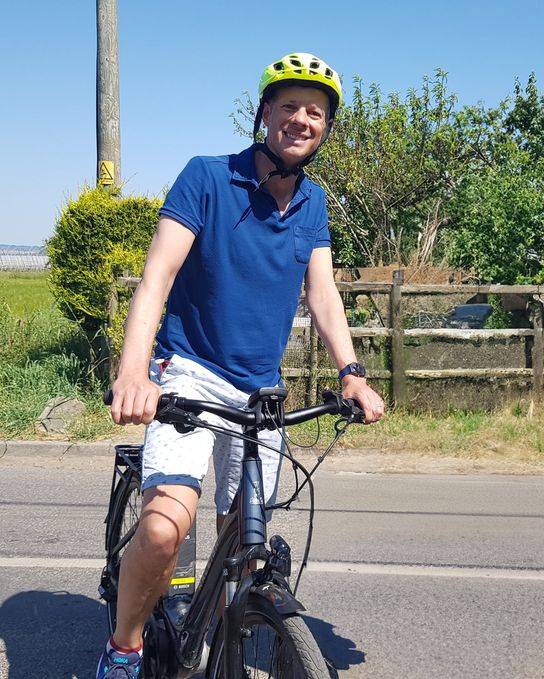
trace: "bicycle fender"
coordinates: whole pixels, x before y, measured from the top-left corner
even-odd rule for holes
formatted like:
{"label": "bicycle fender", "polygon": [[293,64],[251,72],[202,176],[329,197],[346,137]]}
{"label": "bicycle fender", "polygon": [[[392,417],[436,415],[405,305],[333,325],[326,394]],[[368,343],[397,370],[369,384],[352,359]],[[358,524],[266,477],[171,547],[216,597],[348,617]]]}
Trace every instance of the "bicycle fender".
{"label": "bicycle fender", "polygon": [[260,585],[253,590],[255,593],[269,600],[280,615],[292,614],[306,610],[302,603],[296,599],[291,592],[273,582],[267,582]]}

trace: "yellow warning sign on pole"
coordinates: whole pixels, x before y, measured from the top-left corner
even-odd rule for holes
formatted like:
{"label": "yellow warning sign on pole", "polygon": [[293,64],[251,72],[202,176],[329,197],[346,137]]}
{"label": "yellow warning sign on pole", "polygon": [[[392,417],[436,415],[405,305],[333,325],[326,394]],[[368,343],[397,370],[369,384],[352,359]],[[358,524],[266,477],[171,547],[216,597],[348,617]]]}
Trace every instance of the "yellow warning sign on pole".
{"label": "yellow warning sign on pole", "polygon": [[103,186],[110,185],[114,184],[114,161],[102,160],[98,164],[98,183]]}

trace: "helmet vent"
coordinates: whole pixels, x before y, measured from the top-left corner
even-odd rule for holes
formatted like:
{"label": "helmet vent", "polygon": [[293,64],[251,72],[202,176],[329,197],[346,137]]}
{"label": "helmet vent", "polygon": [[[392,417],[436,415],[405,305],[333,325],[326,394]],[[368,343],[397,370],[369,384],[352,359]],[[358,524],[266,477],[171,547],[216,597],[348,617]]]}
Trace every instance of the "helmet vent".
{"label": "helmet vent", "polygon": [[329,78],[332,78],[333,76],[333,71],[331,69],[327,68],[325,70],[325,76]]}
{"label": "helmet vent", "polygon": [[298,59],[290,58],[290,63],[294,66],[301,68],[302,66],[301,62]]}
{"label": "helmet vent", "polygon": [[309,65],[309,68],[312,69],[319,69],[319,65],[320,65],[318,61],[311,61]]}
{"label": "helmet vent", "polygon": [[274,63],[273,68],[277,71],[283,71],[284,69],[284,65],[282,61]]}

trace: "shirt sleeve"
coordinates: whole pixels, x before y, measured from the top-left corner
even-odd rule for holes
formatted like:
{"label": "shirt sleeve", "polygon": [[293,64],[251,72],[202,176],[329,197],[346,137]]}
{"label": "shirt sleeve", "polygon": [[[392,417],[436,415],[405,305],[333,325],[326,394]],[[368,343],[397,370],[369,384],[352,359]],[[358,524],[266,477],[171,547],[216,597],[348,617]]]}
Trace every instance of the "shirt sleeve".
{"label": "shirt sleeve", "polygon": [[205,222],[205,216],[208,193],[208,187],[206,166],[202,157],[195,157],[190,160],[177,178],[167,195],[163,205],[158,212],[177,221],[197,235],[201,230]]}
{"label": "shirt sleeve", "polygon": [[314,247],[331,247],[331,238],[328,225],[328,214],[326,204],[325,194],[322,190],[322,195],[321,208],[318,220],[318,225]]}

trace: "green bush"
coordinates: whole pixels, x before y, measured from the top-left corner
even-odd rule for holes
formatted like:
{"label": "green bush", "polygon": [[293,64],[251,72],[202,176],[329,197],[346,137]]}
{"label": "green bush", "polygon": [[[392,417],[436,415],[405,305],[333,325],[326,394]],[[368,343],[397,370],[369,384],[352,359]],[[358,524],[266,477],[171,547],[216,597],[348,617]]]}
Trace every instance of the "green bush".
{"label": "green bush", "polygon": [[86,188],[76,201],[69,201],[57,222],[54,236],[47,243],[51,267],[50,283],[59,308],[67,318],[77,320],[91,338],[100,331],[107,319],[112,282],[126,270],[132,275],[141,275],[146,254],[158,220],[158,211],[162,203],[159,198],[134,197],[120,198],[115,192],[100,188]]}

